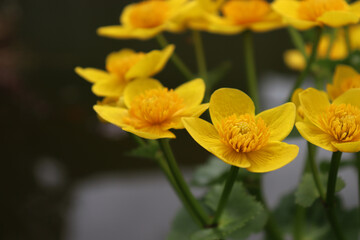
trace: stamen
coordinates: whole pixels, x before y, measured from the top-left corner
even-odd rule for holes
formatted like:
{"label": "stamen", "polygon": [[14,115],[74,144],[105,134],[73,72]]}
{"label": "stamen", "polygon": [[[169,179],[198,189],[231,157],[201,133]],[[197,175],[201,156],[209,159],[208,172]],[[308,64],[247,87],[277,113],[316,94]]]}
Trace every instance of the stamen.
{"label": "stamen", "polygon": [[134,6],[129,16],[130,20],[130,22],[134,27],[143,28],[153,28],[158,26],[162,24],[166,21],[168,17],[168,13],[170,9],[168,3],[165,1],[154,0],[154,1],[148,0],[150,1],[144,1],[139,3]]}
{"label": "stamen", "polygon": [[106,64],[106,68],[108,72],[116,74],[121,80],[125,80],[125,75],[129,70],[132,66],[133,66],[145,56],[145,54],[141,52],[123,56],[120,51],[119,53],[112,53],[108,58]]}
{"label": "stamen", "polygon": [[262,0],[230,0],[223,5],[222,11],[224,16],[236,24],[247,24],[263,20],[266,15],[271,11],[270,5],[266,1]]}

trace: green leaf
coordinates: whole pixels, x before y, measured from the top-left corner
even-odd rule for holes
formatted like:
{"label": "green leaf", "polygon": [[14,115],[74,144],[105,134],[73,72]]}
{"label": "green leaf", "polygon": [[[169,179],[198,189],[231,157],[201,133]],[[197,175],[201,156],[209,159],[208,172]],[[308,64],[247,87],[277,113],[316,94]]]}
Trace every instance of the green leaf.
{"label": "green leaf", "polygon": [[192,234],[200,229],[197,224],[196,224],[188,213],[184,208],[183,208],[178,211],[172,223],[171,229],[169,235],[167,236],[167,240],[182,240],[189,239]]}
{"label": "green leaf", "polygon": [[144,158],[155,159],[159,153],[159,146],[157,141],[149,141],[149,142],[134,149],[133,149],[126,153],[127,156],[138,157]]}
{"label": "green leaf", "polygon": [[[262,228],[264,222],[257,223],[255,219],[262,215],[262,219],[266,218],[266,213],[262,205],[256,201],[254,197],[248,194],[244,187],[240,182],[236,182],[229,197],[227,204],[216,228],[201,230],[191,236],[191,240],[209,240],[222,239],[233,234],[243,234],[244,237]],[[217,207],[223,189],[223,185],[215,185],[205,197],[205,203],[211,210],[215,211]]]}
{"label": "green leaf", "polygon": [[208,186],[220,181],[224,179],[224,177],[229,170],[230,166],[219,159],[213,156],[212,155],[207,162],[196,169],[192,180],[192,184],[196,186]]}
{"label": "green leaf", "polygon": [[[303,177],[295,194],[296,198],[296,203],[304,207],[308,207],[312,205],[315,200],[320,197],[320,196],[316,187],[313,177],[310,173],[306,173]],[[336,193],[345,187],[345,182],[340,178],[338,178],[336,184]],[[324,190],[326,190],[327,182],[327,177],[324,173],[320,173],[320,180],[322,184]]]}

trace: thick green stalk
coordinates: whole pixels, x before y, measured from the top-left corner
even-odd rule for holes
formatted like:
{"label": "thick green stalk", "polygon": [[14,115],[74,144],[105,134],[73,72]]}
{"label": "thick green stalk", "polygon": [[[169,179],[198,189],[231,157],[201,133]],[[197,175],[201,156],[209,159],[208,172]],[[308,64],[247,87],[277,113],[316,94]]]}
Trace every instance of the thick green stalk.
{"label": "thick green stalk", "polygon": [[260,108],[259,107],[258,84],[257,83],[256,72],[254,55],[253,42],[252,32],[248,30],[243,33],[243,45],[245,58],[245,62],[247,79],[249,94],[252,99],[254,103],[256,108]]}
{"label": "thick green stalk", "polygon": [[310,56],[307,61],[306,66],[299,76],[298,77],[289,95],[288,100],[289,101],[291,101],[291,97],[294,91],[301,86],[304,80],[309,73],[311,69],[313,63],[316,58],[319,41],[322,33],[322,30],[319,26],[317,29],[316,27],[316,32]]}
{"label": "thick green stalk", "polygon": [[309,142],[308,143],[308,159],[314,182],[319,194],[322,201],[325,201],[325,193],[323,187],[321,183],[320,177],[317,165],[316,164],[315,158],[316,146],[315,146]]}
{"label": "thick green stalk", "polygon": [[164,155],[166,159],[171,173],[174,178],[177,185],[189,203],[196,213],[198,218],[201,223],[203,227],[205,227],[209,225],[209,220],[208,216],[197,200],[195,198],[191,192],[181,173],[171,149],[168,139],[160,139],[159,142]]}
{"label": "thick green stalk", "polygon": [[236,179],[239,169],[239,168],[235,166],[231,166],[228,177],[227,179],[219,202],[213,219],[212,224],[213,225],[217,224],[226,205],[228,199],[230,195],[231,191]]}
{"label": "thick green stalk", "polygon": [[287,28],[292,41],[295,47],[301,52],[305,59],[307,59],[307,56],[305,48],[305,44],[301,35],[294,27],[290,26]]}
{"label": "thick green stalk", "polygon": [[192,33],[195,49],[197,64],[198,68],[199,76],[204,79],[204,80],[207,84],[207,71],[206,60],[204,50],[203,43],[202,39],[201,34],[199,31],[193,30]]}
{"label": "thick green stalk", "polygon": [[344,240],[345,238],[343,234],[340,226],[336,217],[335,208],[334,209],[335,199],[335,192],[337,176],[340,163],[341,159],[342,152],[337,151],[333,153],[330,166],[330,169],[328,177],[327,189],[326,200],[326,204],[325,206],[327,211],[327,215],[333,230],[338,240]]}
{"label": "thick green stalk", "polygon": [[[187,80],[191,80],[194,77],[192,73],[189,69],[176,53],[174,52],[171,57],[171,61],[172,60],[174,64],[178,69],[184,76]],[[165,37],[161,34],[157,34],[156,38],[159,44],[162,48],[166,47],[169,44]]]}

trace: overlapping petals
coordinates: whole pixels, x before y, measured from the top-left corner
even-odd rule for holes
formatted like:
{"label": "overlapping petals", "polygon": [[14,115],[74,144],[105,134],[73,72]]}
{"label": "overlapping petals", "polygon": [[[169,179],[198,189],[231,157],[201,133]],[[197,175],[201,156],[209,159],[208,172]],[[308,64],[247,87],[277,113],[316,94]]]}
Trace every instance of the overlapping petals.
{"label": "overlapping petals", "polygon": [[181,117],[198,117],[208,108],[208,104],[201,104],[205,91],[205,85],[202,79],[195,79],[180,86],[174,90],[163,87],[160,82],[154,79],[138,79],[129,83],[124,92],[124,101],[125,107],[101,105],[95,105],[94,108],[100,117],[107,121],[120,127],[124,130],[135,134],[141,137],[149,139],[170,138],[175,138],[175,135],[168,129],[180,129],[184,127],[181,121]]}
{"label": "overlapping petals", "polygon": [[136,52],[130,49],[125,49],[109,54],[106,60],[106,67],[107,71],[105,71],[93,68],[84,68],[78,67],[75,69],[76,73],[93,84],[92,90],[97,96],[112,97],[118,97],[122,95],[127,84],[134,79],[151,77],[163,69],[174,50],[174,45],[170,45],[162,50],[154,50],[148,53]]}
{"label": "overlapping petals", "polygon": [[320,147],[333,152],[339,151],[346,152],[356,152],[360,151],[360,89],[350,89],[332,102],[331,104],[327,96],[324,92],[311,88],[309,88],[299,94],[300,103],[304,110],[304,114],[309,121],[297,122],[296,126],[301,135],[308,141]]}
{"label": "overlapping petals", "polygon": [[186,0],[165,0],[161,1],[155,0],[146,0],[141,2],[130,4],[125,7],[120,17],[120,25],[107,26],[101,27],[96,32],[101,36],[120,39],[137,39],[144,40],[152,38],[161,32],[166,30],[168,31],[177,32],[183,30],[182,26],[173,21],[172,21],[180,12],[181,8],[185,6]]}
{"label": "overlapping petals", "polygon": [[283,17],[285,22],[286,22],[298,29],[305,30],[317,26],[321,26],[339,27],[351,24],[354,24],[359,22],[360,11],[358,2],[350,5],[344,0],[306,0],[302,1],[294,0],[276,0],[273,4],[273,9]]}
{"label": "overlapping petals", "polygon": [[290,132],[293,127],[295,119],[295,105],[292,103],[287,103],[280,106],[255,115],[255,108],[251,99],[244,93],[235,89],[223,88],[214,92],[211,97],[209,109],[211,118],[213,125],[199,118],[183,118],[183,122],[186,129],[193,138],[197,142],[207,150],[225,162],[238,167],[245,168],[252,172],[266,172],[275,170],[280,168],[292,161],[298,155],[298,147],[281,142]]}
{"label": "overlapping petals", "polygon": [[327,84],[327,91],[331,100],[335,99],[350,89],[355,88],[360,88],[360,74],[355,70],[352,67],[344,65],[338,65],[336,68],[332,84]]}

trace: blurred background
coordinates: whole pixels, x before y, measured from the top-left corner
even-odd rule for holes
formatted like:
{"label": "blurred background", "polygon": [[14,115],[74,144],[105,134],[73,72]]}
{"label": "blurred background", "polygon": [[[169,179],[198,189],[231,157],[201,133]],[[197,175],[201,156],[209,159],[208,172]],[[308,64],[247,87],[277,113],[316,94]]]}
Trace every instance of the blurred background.
{"label": "blurred background", "polygon": [[[180,204],[155,163],[150,160],[130,157],[124,154],[136,145],[130,137],[118,128],[99,122],[92,107],[99,99],[91,93],[91,85],[73,72],[76,66],[104,69],[106,54],[125,48],[132,48],[138,51],[148,51],[159,48],[157,41],[119,40],[103,38],[96,35],[96,29],[101,26],[117,24],[122,8],[133,1],[127,0],[116,1],[76,0],[53,1],[45,0],[1,0],[0,5],[0,74],[1,138],[3,190],[1,195],[0,238],[8,240],[18,239],[55,240],[61,239],[82,240],[100,239],[104,240],[119,239],[164,239],[176,211]],[[282,55],[285,49],[292,48],[286,29],[255,35],[256,62],[263,93],[263,106],[270,107],[280,104],[283,99],[271,102],[271,106],[264,104],[280,93],[271,90],[276,86],[280,88],[295,76],[284,65]],[[216,87],[234,87],[246,91],[241,35],[223,36],[203,33],[203,37],[209,70],[226,61],[234,61],[231,70]],[[210,156],[183,131],[178,131],[176,140],[172,141],[172,145],[186,176],[190,176],[196,165],[204,162]],[[176,44],[176,51],[195,73],[196,65],[191,34],[186,32],[178,35],[165,34],[169,41]],[[165,86],[176,87],[185,80],[170,61],[164,70],[156,76]],[[295,171],[302,166],[301,162],[289,166]],[[276,186],[268,189],[269,194],[277,194]],[[197,194],[201,194],[201,189],[193,189]],[[283,171],[291,178],[291,173]]]}

